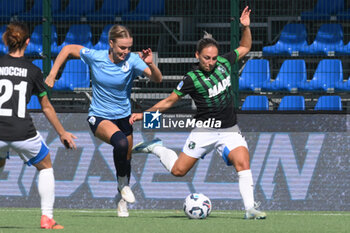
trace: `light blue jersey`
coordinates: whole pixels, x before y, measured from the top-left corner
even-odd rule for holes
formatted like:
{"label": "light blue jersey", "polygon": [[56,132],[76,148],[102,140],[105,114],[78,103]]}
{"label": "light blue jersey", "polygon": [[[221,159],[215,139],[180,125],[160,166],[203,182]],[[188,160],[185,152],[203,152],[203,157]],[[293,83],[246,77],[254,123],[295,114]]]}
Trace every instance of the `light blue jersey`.
{"label": "light blue jersey", "polygon": [[117,64],[112,63],[108,56],[108,50],[95,50],[86,48],[80,49],[80,56],[82,61],[89,65],[92,71],[92,89],[93,95],[91,104],[89,110],[89,116],[96,116],[108,119],[119,119],[127,117],[131,114],[131,109],[130,98],[131,90],[134,78],[142,74],[144,70],[148,67],[142,59],[137,54],[129,53],[125,60]]}

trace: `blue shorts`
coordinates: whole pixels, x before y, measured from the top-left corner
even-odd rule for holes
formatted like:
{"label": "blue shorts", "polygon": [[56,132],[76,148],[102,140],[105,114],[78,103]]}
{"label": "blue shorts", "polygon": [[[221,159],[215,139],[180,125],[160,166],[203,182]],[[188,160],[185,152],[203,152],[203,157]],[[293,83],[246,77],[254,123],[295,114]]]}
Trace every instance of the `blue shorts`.
{"label": "blue shorts", "polygon": [[133,132],[133,128],[131,124],[130,126],[129,120],[130,116],[123,118],[114,120],[108,119],[101,117],[93,116],[89,116],[87,119],[88,122],[91,130],[95,136],[95,133],[99,124],[104,120],[108,120],[113,123],[123,132],[125,136],[128,136],[132,134]]}

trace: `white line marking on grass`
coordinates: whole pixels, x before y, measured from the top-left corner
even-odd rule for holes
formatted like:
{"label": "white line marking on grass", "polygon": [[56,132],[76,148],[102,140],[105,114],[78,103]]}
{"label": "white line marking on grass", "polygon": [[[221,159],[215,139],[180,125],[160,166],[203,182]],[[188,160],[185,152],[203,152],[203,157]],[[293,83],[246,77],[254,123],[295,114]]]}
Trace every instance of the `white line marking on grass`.
{"label": "white line marking on grass", "polygon": [[[350,212],[344,213],[324,213],[314,212],[316,213],[302,211],[294,213],[289,213],[284,211],[278,212],[280,211],[273,211],[271,212],[267,211],[268,216],[269,215],[273,215],[296,216],[350,216]],[[116,213],[116,210],[108,210],[86,209],[56,209],[53,211],[57,212],[66,213],[84,213],[105,214]],[[154,214],[158,213],[169,214],[173,214],[182,213],[182,210],[175,210],[171,211],[167,210],[132,210],[130,211],[139,214]],[[41,211],[38,209],[18,209],[6,208],[4,209],[0,208],[0,212],[26,212]],[[233,211],[235,212],[227,211],[217,211],[213,210],[212,214],[219,215],[240,215],[244,212],[242,211]]]}

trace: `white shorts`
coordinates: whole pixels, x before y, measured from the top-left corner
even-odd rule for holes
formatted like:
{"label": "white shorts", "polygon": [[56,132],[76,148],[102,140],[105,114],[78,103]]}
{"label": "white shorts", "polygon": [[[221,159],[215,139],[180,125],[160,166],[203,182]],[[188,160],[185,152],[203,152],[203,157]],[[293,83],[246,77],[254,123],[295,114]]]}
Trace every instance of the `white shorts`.
{"label": "white shorts", "polygon": [[222,129],[218,129],[210,128],[209,129],[197,128],[193,129],[187,139],[182,151],[189,156],[197,159],[204,158],[206,154],[213,150],[215,150],[217,154],[223,158],[227,165],[233,165],[228,161],[228,156],[229,152],[238,147],[242,146],[248,148],[247,144],[244,138],[241,134],[239,127],[236,125],[229,128]]}
{"label": "white shorts", "polygon": [[0,139],[0,158],[6,158],[9,154],[9,150],[11,149],[18,153],[22,160],[29,166],[36,164],[43,160],[47,155],[49,153],[49,149],[44,141],[41,136],[39,132],[38,131],[35,137],[27,139],[28,140],[18,141],[1,141]]}

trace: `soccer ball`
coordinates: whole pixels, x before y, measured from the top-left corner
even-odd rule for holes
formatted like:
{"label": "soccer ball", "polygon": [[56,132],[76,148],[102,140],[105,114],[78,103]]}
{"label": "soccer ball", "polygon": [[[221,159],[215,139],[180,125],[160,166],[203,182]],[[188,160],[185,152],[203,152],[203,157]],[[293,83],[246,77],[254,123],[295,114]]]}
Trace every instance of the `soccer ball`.
{"label": "soccer ball", "polygon": [[208,197],[201,193],[192,193],[187,196],[184,202],[183,208],[185,213],[189,218],[194,219],[205,219],[210,214],[212,207],[210,199]]}

